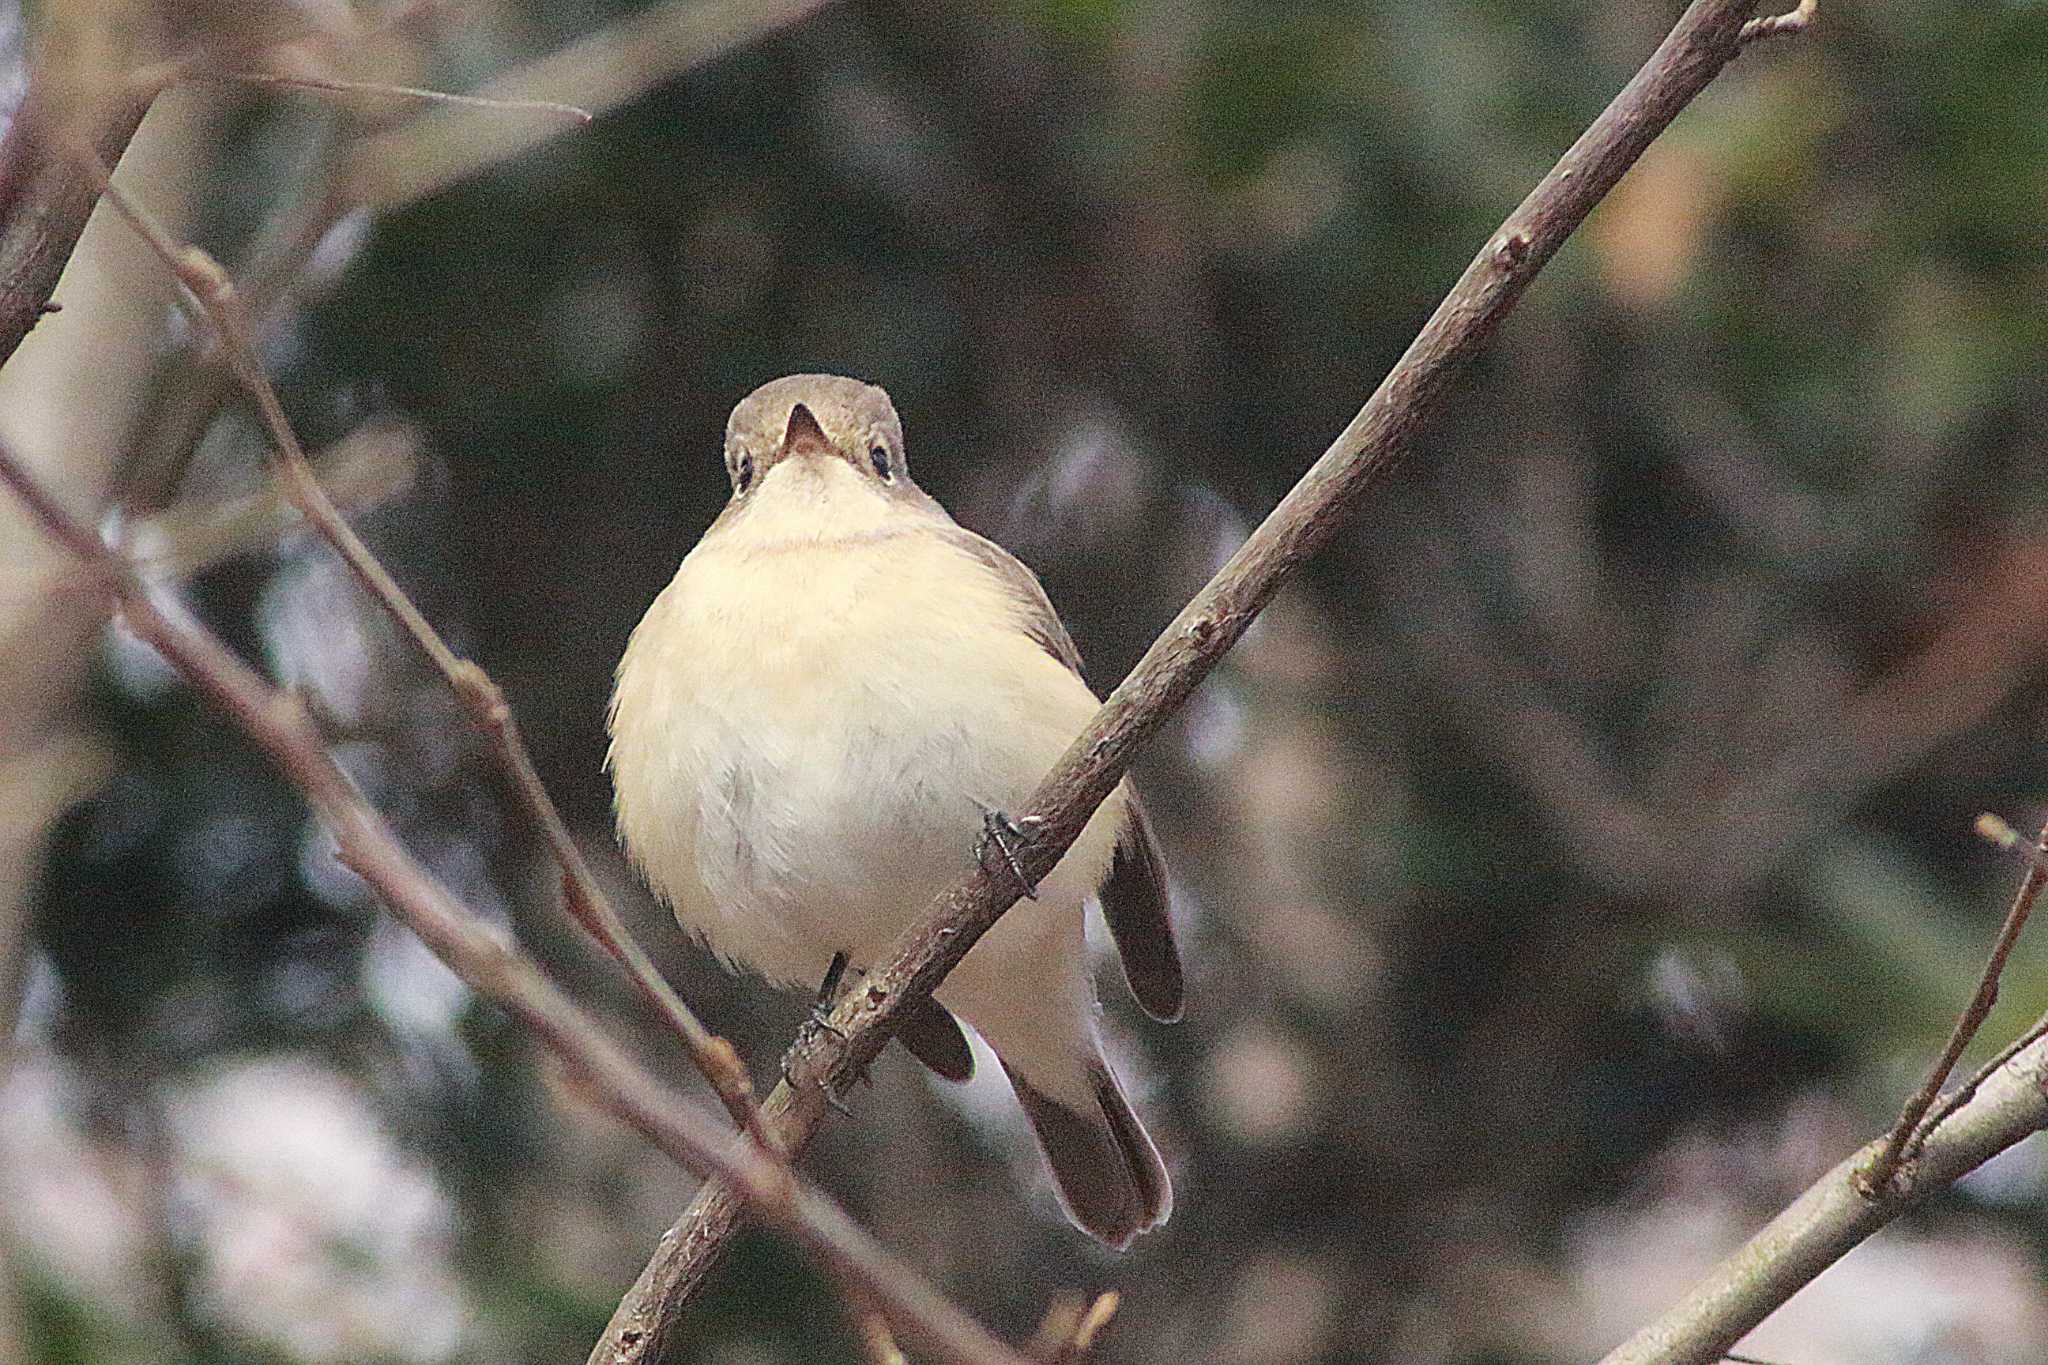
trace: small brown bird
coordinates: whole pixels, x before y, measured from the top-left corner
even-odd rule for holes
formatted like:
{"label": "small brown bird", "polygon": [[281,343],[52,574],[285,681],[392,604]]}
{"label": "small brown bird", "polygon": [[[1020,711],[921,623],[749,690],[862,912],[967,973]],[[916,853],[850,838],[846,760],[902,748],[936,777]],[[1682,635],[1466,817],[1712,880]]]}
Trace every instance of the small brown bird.
{"label": "small brown bird", "polygon": [[[931,900],[966,871],[985,820],[1022,805],[1097,709],[1074,646],[1033,573],[995,544],[959,526],[910,477],[898,414],[882,389],[835,375],[794,375],[763,385],[734,408],[724,443],[732,499],[637,626],[617,671],[609,754],[622,842],[680,922],[724,958],[785,986],[813,986],[839,961],[866,969]],[[1137,1001],[1156,1020],[1179,1018],[1184,989],[1160,856],[1142,808],[1127,781],[1106,800],[1055,869],[983,937],[898,1036],[929,1067],[959,1081],[973,1065],[956,1014],[981,1033],[1001,1061],[1042,1147],[1071,1220],[1118,1249],[1168,1217],[1172,1193],[1161,1157],[1102,1056],[1083,934],[1087,903],[1099,901]]]}

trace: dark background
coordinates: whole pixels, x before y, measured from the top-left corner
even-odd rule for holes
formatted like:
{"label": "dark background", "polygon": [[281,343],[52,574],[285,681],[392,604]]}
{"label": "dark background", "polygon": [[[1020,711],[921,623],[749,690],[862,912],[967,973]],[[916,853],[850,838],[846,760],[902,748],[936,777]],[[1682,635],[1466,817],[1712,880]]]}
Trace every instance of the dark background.
{"label": "dark background", "polygon": [[[1177,1172],[1173,1223],[1113,1259],[1060,1221],[1001,1085],[943,1094],[893,1052],[808,1164],[858,1218],[1000,1332],[1021,1339],[1060,1290],[1123,1292],[1101,1360],[1561,1362],[1604,1352],[1894,1111],[1967,995],[2017,870],[1969,833],[1980,809],[2038,822],[2048,692],[2044,517],[2048,10],[1825,1],[1814,32],[1755,48],[1686,113],[1540,279],[1409,461],[1274,607],[1138,764],[1173,872],[1193,983],[1184,1024],[1146,1024],[1105,971],[1106,1028]],[[1429,4],[846,3],[653,84],[594,122],[421,199],[345,217],[274,312],[265,349],[300,433],[319,450],[374,420],[402,454],[398,486],[357,500],[358,524],[439,626],[505,685],[550,787],[680,990],[767,1081],[803,1004],[724,975],[633,888],[610,843],[601,729],[610,671],[637,617],[725,498],[718,442],[729,406],[775,374],[824,368],[889,388],[923,486],[1040,571],[1104,691],[1353,414],[1473,251],[1661,37],[1677,6],[1508,0]],[[690,1182],[564,1090],[534,1042],[456,985],[339,870],[292,792],[183,688],[115,639],[81,695],[105,765],[48,836],[0,1125],[14,1335],[32,1361],[579,1361]],[[684,1086],[703,1087],[557,908],[547,867],[444,693],[315,543],[295,533],[207,557],[188,589],[208,620],[313,701],[348,765],[425,859]],[[1744,1349],[1789,1362],[2038,1360],[2046,1352],[2044,1175],[2032,1143],[1850,1257]],[[189,231],[236,267],[342,152],[414,111],[272,91],[208,90]],[[203,351],[167,310],[150,365],[106,377],[145,394],[107,498],[147,521],[259,486],[255,425],[179,394]],[[750,1233],[692,1318],[695,1359],[745,1363],[854,1357],[833,1293],[785,1242]],[[591,0],[436,13],[355,59],[354,75],[460,89],[624,21],[636,7]],[[1983,1052],[2048,1007],[2048,956],[2023,942]]]}

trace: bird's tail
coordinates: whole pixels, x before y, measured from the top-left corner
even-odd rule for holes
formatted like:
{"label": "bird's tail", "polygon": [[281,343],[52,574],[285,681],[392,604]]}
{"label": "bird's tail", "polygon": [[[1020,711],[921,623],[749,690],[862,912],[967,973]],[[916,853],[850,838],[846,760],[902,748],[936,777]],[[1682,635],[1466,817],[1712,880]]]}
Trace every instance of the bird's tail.
{"label": "bird's tail", "polygon": [[1070,1107],[1037,1089],[1006,1064],[1005,1069],[1049,1165],[1065,1212],[1079,1228],[1114,1249],[1121,1250],[1137,1235],[1164,1223],[1172,1211],[1171,1185],[1160,1154],[1105,1062],[1097,1055],[1087,1069],[1094,1104],[1083,1108]]}

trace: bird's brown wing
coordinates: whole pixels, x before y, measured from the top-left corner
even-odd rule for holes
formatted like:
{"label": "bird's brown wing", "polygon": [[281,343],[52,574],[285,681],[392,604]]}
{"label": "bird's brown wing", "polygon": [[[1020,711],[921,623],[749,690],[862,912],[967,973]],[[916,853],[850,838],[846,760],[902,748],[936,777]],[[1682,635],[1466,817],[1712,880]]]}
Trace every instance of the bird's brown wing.
{"label": "bird's brown wing", "polygon": [[1126,820],[1118,838],[1109,875],[1099,894],[1105,918],[1118,949],[1127,982],[1139,1005],[1154,1019],[1168,1023],[1180,1019],[1184,1004],[1183,970],[1171,921],[1165,869],[1149,821],[1135,788],[1127,789]]}
{"label": "bird's brown wing", "polygon": [[[1182,1016],[1185,981],[1170,916],[1166,875],[1157,844],[1135,787],[1126,779],[1125,821],[1118,838],[1110,873],[1100,892],[1101,905],[1134,997],[1152,1018],[1169,1022]],[[944,529],[949,541],[988,569],[1014,600],[1020,625],[1048,653],[1080,677],[1082,658],[1035,574],[1007,551],[967,529],[951,524]]]}

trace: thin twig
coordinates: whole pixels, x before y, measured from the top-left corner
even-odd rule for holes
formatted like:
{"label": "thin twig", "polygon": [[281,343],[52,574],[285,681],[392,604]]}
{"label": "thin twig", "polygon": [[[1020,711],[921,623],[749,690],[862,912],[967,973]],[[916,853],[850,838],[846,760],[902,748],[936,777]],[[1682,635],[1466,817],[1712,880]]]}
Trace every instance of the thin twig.
{"label": "thin twig", "polygon": [[[1860,1192],[1872,1199],[1889,1190],[1910,1155],[1922,1121],[1938,1097],[1943,1084],[1997,1002],[2001,977],[2009,956],[2044,886],[2048,886],[2048,870],[2039,859],[2048,855],[2048,826],[2044,826],[2028,861],[2028,867],[1987,958],[1973,998],[1955,1022],[1947,1043],[1917,1090],[1905,1103],[1875,1162],[1857,1178]],[[1978,820],[1979,831],[2008,847],[2018,847],[2022,840],[2002,821],[1987,815]]]}
{"label": "thin twig", "polygon": [[834,1202],[800,1181],[781,1160],[750,1142],[735,1142],[706,1112],[677,1095],[620,1047],[525,955],[460,901],[409,854],[385,821],[335,762],[302,702],[265,681],[192,616],[176,595],[147,586],[132,565],[61,508],[1,443],[0,477],[51,535],[86,562],[119,602],[125,623],[264,751],[301,792],[336,843],[338,859],[361,877],[465,983],[529,1027],[552,1049],[584,1094],[643,1134],[684,1168],[740,1189],[751,1208],[803,1245],[837,1279],[859,1285],[862,1295],[887,1311],[895,1330],[953,1361],[990,1365],[1023,1365],[1024,1358],[990,1335],[861,1231]]}
{"label": "thin twig", "polygon": [[[629,100],[653,85],[803,21],[825,7],[832,0],[662,0],[485,83],[480,90],[494,98],[525,99],[559,97],[600,112]],[[350,157],[343,176],[355,201],[385,209],[413,201],[530,148],[553,135],[554,128],[538,120],[481,119],[470,111],[450,108],[427,111],[403,125],[364,140]]]}
{"label": "thin twig", "polygon": [[578,921],[609,951],[673,1031],[733,1117],[765,1151],[777,1151],[763,1122],[745,1069],[732,1045],[708,1031],[665,981],[609,903],[540,780],[502,692],[481,667],[454,652],[333,505],[318,480],[262,366],[241,302],[225,270],[205,251],[181,243],[115,183],[91,148],[80,146],[76,154],[87,175],[189,293],[219,337],[224,358],[254,403],[271,438],[271,463],[284,492],[312,528],[335,548],[364,589],[380,604],[451,687],[472,725],[482,732],[563,873],[566,904]]}
{"label": "thin twig", "polygon": [[1907,1151],[1906,1160],[1916,1160],[1929,1137],[1957,1111],[1968,1104],[1985,1082],[2014,1057],[2048,1035],[2048,1015],[2044,1015],[2014,1040],[2003,1048],[1938,1104],[1922,1123]]}
{"label": "thin twig", "polygon": [[548,100],[509,98],[464,94],[377,82],[281,74],[261,71],[201,69],[190,74],[191,79],[273,86],[333,93],[374,95],[420,102],[463,106],[509,112],[531,112],[563,117],[584,125],[594,120],[593,112],[572,104]]}
{"label": "thin twig", "polygon": [[1863,1171],[1882,1151],[1883,1141],[1874,1141],[1838,1164],[1745,1244],[1721,1262],[1678,1303],[1602,1360],[1601,1365],[1711,1365],[1812,1279],[1898,1215],[2048,1124],[2048,1045],[2035,1044],[1988,1077],[1974,1099],[1931,1135],[1920,1155],[1910,1190],[1889,1187],[1879,1199],[1867,1198],[1858,1188]]}
{"label": "thin twig", "polygon": [[1783,13],[1750,19],[1744,26],[1739,39],[1744,45],[1776,35],[1791,35],[1803,32],[1811,26],[1817,10],[1817,0],[1800,0],[1795,9]]}
{"label": "thin twig", "polygon": [[[1919,1125],[1902,1158],[1902,1163],[1912,1162],[1930,1134],[1973,1097],[1985,1080],[2014,1056],[2048,1034],[2048,1014],[2044,1016],[1988,1060],[1975,1073],[1936,1104]],[[2020,890],[2037,877],[2048,877],[2048,829],[2044,829],[2042,838],[2031,843],[2003,820],[1987,813],[1976,821],[1977,833],[2003,850],[2023,857],[2030,871]]]}
{"label": "thin twig", "polygon": [[868,1365],[909,1365],[892,1332],[886,1314],[855,1296],[850,1296],[856,1328]]}
{"label": "thin twig", "polygon": [[[1034,821],[1035,834],[1018,853],[1026,880],[1048,875],[1145,742],[1187,698],[1285,581],[1339,530],[1347,514],[1394,466],[1538,271],[1658,134],[1740,52],[1739,33],[1756,0],[1696,0],[1641,70],[1490,239],[1367,404],[1219,573],[1169,625],[1019,812]],[[824,1116],[824,1095],[875,1060],[904,1002],[925,997],[1017,896],[1013,880],[978,868],[943,895],[894,944],[886,962],[841,1001],[829,1022],[789,1055],[784,1072],[799,1084],[778,1086],[763,1109],[769,1125],[788,1152],[798,1152]],[[592,1365],[632,1365],[660,1359],[682,1309],[730,1240],[739,1206],[730,1193],[708,1185],[665,1236],[590,1354]]]}

